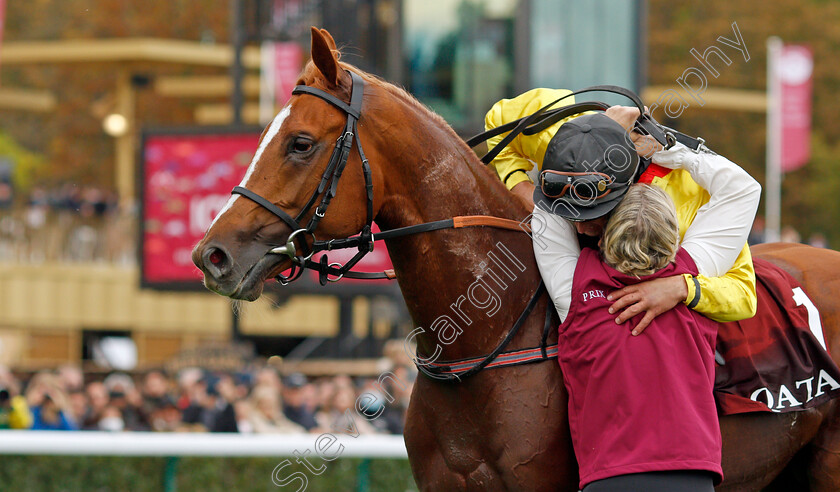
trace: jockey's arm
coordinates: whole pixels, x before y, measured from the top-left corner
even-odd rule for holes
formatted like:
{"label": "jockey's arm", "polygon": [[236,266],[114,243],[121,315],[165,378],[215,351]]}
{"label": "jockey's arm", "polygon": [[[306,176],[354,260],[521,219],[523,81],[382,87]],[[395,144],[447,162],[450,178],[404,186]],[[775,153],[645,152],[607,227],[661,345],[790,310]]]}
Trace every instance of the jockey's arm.
{"label": "jockey's arm", "polygon": [[[755,286],[756,279],[749,248],[746,243],[734,265],[724,276],[712,277],[701,275],[696,276],[701,292],[699,302],[694,306],[694,310],[701,313],[714,320],[723,322],[740,320],[749,318],[755,315],[757,306]],[[693,286],[689,290],[688,298],[692,299],[697,295]],[[687,279],[687,283],[693,284],[693,280]]]}
{"label": "jockey's arm", "polygon": [[571,294],[573,277],[580,253],[580,247],[574,227],[570,222],[539,207],[535,207],[531,220],[532,240],[536,262],[548,293],[554,304],[562,323],[567,317],[571,303]]}
{"label": "jockey's arm", "polygon": [[[675,200],[679,216],[688,200],[704,200],[707,195],[709,201],[700,206],[684,234],[682,245],[695,260],[699,273],[698,277],[684,276],[686,297],[683,302],[704,315],[719,321],[730,321],[748,318],[754,315],[756,307],[755,277],[750,254],[746,239],[757,209],[761,190],[759,184],[743,170],[724,157],[705,153],[697,154],[680,145],[654,154],[654,162],[664,167],[687,170],[694,182],[689,184],[677,174],[670,175],[667,183],[659,183]],[[643,283],[614,293],[619,300],[612,306],[615,311],[626,309],[617,317],[620,323],[643,311],[654,311],[652,317],[666,310],[662,305],[651,307],[652,301],[628,295],[634,290],[641,290],[644,295],[653,298],[650,293],[656,285],[648,286]],[[698,189],[686,202],[686,192],[696,184],[710,193]],[[680,217],[681,224],[685,223],[686,217]],[[664,281],[660,279],[652,282],[660,282],[660,288]],[[689,188],[680,190],[680,184]]]}
{"label": "jockey's arm", "polygon": [[758,209],[761,193],[760,184],[741,168],[724,157],[714,154],[692,152],[682,145],[656,154],[654,158],[656,163],[666,167],[677,166],[688,171],[695,182],[710,193],[710,200],[700,207],[694,219],[685,232],[681,245],[694,259],[700,273],[697,277],[700,293],[695,292],[696,285],[689,286],[689,299],[700,297],[693,309],[719,321],[731,321],[752,317],[756,310],[755,276],[750,253],[746,240]]}
{"label": "jockey's arm", "polygon": [[[527,172],[533,169],[535,163],[540,166],[549,142],[561,124],[571,118],[567,118],[558,122],[539,133],[532,135],[521,134],[515,137],[509,145],[501,151],[495,159],[489,164],[496,173],[510,191],[520,183],[532,183]],[[485,128],[489,130],[531,114],[548,104],[570,93],[570,90],[538,88],[526,92],[514,98],[501,100],[494,104],[485,116]],[[488,139],[488,149],[492,149],[506,137],[507,133]],[[555,107],[560,107],[574,103],[574,95],[558,103]]]}

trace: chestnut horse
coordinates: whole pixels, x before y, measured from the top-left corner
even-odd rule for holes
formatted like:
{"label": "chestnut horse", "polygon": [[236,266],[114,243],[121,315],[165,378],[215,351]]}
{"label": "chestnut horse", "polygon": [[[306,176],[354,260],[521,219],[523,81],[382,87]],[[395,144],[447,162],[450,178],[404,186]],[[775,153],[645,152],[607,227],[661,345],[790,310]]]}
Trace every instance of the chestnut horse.
{"label": "chestnut horse", "polygon": [[[311,57],[298,83],[326,92],[346,104],[351,101],[352,71],[362,78],[364,90],[356,135],[369,162],[369,179],[359,154],[354,147],[331,205],[314,230],[319,240],[358,235],[368,220],[366,180],[372,185],[372,215],[383,230],[466,215],[485,215],[523,220],[529,213],[439,116],[435,115],[402,90],[339,61],[335,43],[327,31],[312,29]],[[454,385],[421,375],[413,390],[405,428],[405,440],[414,477],[421,490],[446,491],[466,490],[577,491],[578,475],[567,419],[567,396],[557,362],[543,362],[483,371]],[[515,322],[540,282],[529,236],[521,232],[484,227],[441,230],[388,239],[387,244],[402,293],[415,324],[424,329],[415,337],[418,354],[439,353],[439,361],[477,357],[491,352]],[[840,406],[833,401],[815,409],[787,414],[759,413],[721,418],[725,481],[718,490],[840,490]],[[345,132],[349,112],[311,93],[296,93],[264,132],[259,147],[242,185],[292,217],[305,208],[320,183],[338,137]],[[260,296],[264,281],[290,268],[290,257],[275,253],[286,242],[294,226],[252,199],[234,195],[193,251],[194,262],[204,273],[206,287],[222,295],[250,301]],[[822,313],[829,350],[840,355],[840,253],[797,245],[768,245],[755,248],[755,254],[782,266],[801,282]],[[499,254],[500,243],[522,268],[509,270],[498,309],[488,309],[487,302],[463,302],[470,287],[490,276],[488,257]],[[534,348],[540,341],[548,296],[543,296],[507,349]],[[296,219],[309,220],[314,210]],[[556,344],[556,329],[549,340]]]}

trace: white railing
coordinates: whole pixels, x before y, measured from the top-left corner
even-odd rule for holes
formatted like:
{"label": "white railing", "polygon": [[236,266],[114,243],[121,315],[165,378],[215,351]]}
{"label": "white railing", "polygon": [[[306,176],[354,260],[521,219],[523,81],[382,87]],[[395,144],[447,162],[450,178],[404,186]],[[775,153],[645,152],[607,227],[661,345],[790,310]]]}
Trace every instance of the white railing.
{"label": "white railing", "polygon": [[[0,432],[0,455],[53,455],[140,456],[175,457],[186,456],[233,457],[271,457],[292,456],[294,451],[314,450],[315,441],[321,436],[312,434],[272,434],[250,435],[246,434],[121,432],[117,433],[94,431],[26,431],[4,430]],[[355,437],[337,433],[338,443],[344,446],[340,457],[383,458],[408,458],[402,435],[362,435]],[[335,445],[329,452],[332,456],[339,447]]]}

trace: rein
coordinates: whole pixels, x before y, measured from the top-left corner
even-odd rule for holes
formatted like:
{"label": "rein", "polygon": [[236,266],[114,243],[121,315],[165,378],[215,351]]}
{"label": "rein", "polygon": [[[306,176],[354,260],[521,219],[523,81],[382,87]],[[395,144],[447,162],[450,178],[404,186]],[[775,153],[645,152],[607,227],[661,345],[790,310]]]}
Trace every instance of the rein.
{"label": "rein", "polygon": [[[286,276],[279,274],[276,278],[279,283],[286,285],[299,278],[305,269],[317,270],[321,285],[344,278],[367,279],[396,279],[394,271],[376,272],[355,272],[351,270],[362,258],[373,250],[375,240],[384,240],[438,230],[485,226],[530,233],[530,226],[514,220],[489,216],[462,216],[378,232],[374,235],[371,229],[373,221],[373,189],[370,165],[364,153],[360,139],[356,138],[358,121],[361,116],[364,80],[354,72],[349,71],[352,80],[351,99],[349,104],[322,90],[307,86],[296,86],[291,93],[313,95],[335,106],[346,114],[347,120],[343,131],[337,140],[329,161],[318,185],[307,202],[294,218],[267,199],[243,186],[236,186],[231,192],[250,199],[281,219],[293,231],[283,246],[272,248],[267,254],[287,255],[292,261],[291,272]],[[483,357],[462,361],[436,362],[418,356],[415,362],[420,372],[434,379],[449,381],[459,381],[486,368],[542,361],[557,355],[557,346],[547,347],[546,343],[552,320],[552,303],[548,304],[541,345],[535,348],[506,353],[502,352],[523,325],[546,290],[542,281],[508,334],[491,353]],[[336,193],[338,184],[354,144],[354,138],[361,159],[366,188],[367,208],[366,224],[358,235],[342,239],[317,240],[314,233]],[[356,247],[359,251],[343,265],[329,262],[326,254],[317,262],[310,260],[315,253]],[[299,223],[320,198],[306,227]],[[294,239],[303,236],[299,252]],[[307,235],[312,237],[312,245],[305,240]]]}

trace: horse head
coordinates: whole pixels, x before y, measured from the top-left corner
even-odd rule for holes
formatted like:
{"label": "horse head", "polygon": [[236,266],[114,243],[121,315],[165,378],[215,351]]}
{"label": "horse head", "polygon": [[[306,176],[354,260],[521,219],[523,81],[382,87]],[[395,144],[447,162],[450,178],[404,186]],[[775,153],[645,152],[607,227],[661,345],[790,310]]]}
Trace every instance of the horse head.
{"label": "horse head", "polygon": [[[304,258],[315,236],[319,239],[343,238],[359,233],[371,212],[375,215],[381,199],[382,171],[374,164],[382,161],[376,138],[366,139],[365,152],[371,163],[370,180],[380,195],[368,199],[368,188],[360,154],[353,144],[342,171],[327,183],[321,183],[336,164],[334,155],[345,140],[348,114],[340,105],[350,105],[355,77],[358,90],[364,84],[339,61],[335,42],[327,31],[312,28],[311,58],[297,83],[335,98],[334,102],[302,92],[296,93],[262,133],[258,149],[238,189],[246,189],[232,196],[193,251],[193,261],[203,273],[205,286],[219,294],[238,299],[253,300],[260,296],[265,280],[276,276],[293,266],[293,257]],[[294,236],[285,255],[276,253],[299,229],[306,229]],[[328,199],[329,213],[325,214],[323,198],[331,189],[335,196]],[[361,118],[357,127],[363,131],[366,122]],[[308,227],[317,213],[316,228]]]}

